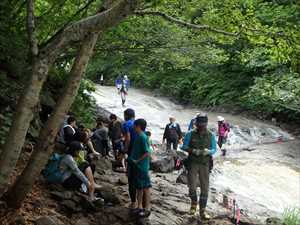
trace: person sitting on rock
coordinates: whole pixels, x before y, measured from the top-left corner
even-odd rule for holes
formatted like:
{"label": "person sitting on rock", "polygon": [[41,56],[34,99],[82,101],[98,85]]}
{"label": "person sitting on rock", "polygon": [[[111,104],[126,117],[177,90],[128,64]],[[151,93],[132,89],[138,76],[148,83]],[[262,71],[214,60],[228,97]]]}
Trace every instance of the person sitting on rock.
{"label": "person sitting on rock", "polygon": [[94,182],[93,171],[88,163],[83,163],[78,166],[75,160],[79,155],[79,153],[83,150],[83,146],[79,141],[75,141],[70,143],[65,155],[62,159],[60,163],[60,170],[62,174],[62,185],[68,189],[78,190],[81,188],[85,192],[87,188],[89,194],[90,200],[96,200],[95,194],[95,188],[100,187]]}
{"label": "person sitting on rock", "polygon": [[201,219],[209,219],[209,215],[206,213],[206,208],[208,199],[209,187],[209,164],[210,156],[214,154],[217,150],[216,145],[216,139],[214,134],[207,130],[208,119],[207,115],[203,113],[198,115],[196,119],[196,127],[198,128],[192,130],[187,133],[184,139],[184,143],[182,147],[183,150],[187,151],[189,155],[187,159],[184,163],[185,166],[188,171],[188,181],[189,193],[191,200],[191,207],[190,212],[193,216],[196,212],[197,206],[197,187],[199,182],[201,191],[199,202]]}
{"label": "person sitting on rock", "polygon": [[75,140],[75,136],[77,127],[76,125],[76,121],[75,117],[71,116],[67,119],[67,125],[64,126],[63,130],[63,134],[64,138],[63,138],[66,145],[67,146],[72,142]]}
{"label": "person sitting on rock", "polygon": [[175,117],[171,116],[170,115],[169,121],[170,119],[170,123],[166,125],[163,137],[163,143],[164,145],[166,139],[167,143],[167,150],[171,150],[172,145],[173,146],[173,150],[177,150],[179,142],[183,141],[182,140],[182,132],[180,126],[176,121]]}
{"label": "person sitting on rock", "polygon": [[150,192],[151,184],[149,172],[150,168],[150,154],[151,156],[150,149],[148,139],[145,133],[146,125],[147,127],[147,122],[143,119],[139,119],[134,122],[134,128],[137,135],[134,142],[131,156],[128,159],[128,163],[132,165],[132,169],[134,170],[135,178],[135,186],[137,190],[137,195],[138,205],[137,212],[139,216],[144,217],[150,217]]}

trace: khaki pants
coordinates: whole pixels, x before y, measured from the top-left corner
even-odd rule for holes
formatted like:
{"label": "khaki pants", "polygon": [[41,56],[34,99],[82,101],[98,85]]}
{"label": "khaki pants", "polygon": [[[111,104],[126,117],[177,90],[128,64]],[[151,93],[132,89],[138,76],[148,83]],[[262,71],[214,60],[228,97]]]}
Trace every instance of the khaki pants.
{"label": "khaki pants", "polygon": [[191,164],[189,169],[188,172],[188,179],[189,193],[192,203],[193,204],[197,204],[197,189],[199,183],[200,185],[201,192],[199,201],[200,209],[205,209],[207,204],[209,189],[209,166],[208,162],[207,165],[192,163],[194,164]]}

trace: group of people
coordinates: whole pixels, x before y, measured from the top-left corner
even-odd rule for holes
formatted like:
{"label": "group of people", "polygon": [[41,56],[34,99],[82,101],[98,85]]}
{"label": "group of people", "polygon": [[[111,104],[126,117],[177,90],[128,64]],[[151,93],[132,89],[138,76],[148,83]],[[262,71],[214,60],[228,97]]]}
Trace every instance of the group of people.
{"label": "group of people", "polygon": [[[124,122],[120,121],[115,114],[111,114],[109,118],[110,122],[106,124],[101,120],[97,120],[97,125],[92,131],[81,126],[77,127],[75,118],[69,115],[62,126],[57,139],[57,148],[64,152],[59,165],[61,179],[60,177],[59,181],[65,188],[72,189],[80,189],[89,194],[91,200],[98,200],[95,191],[99,186],[95,181],[93,175],[96,166],[93,163],[93,159],[97,159],[100,155],[113,157],[120,162],[122,171],[127,173],[129,194],[131,202],[130,206],[134,213],[141,217],[147,217],[151,214],[150,207],[150,201],[151,197],[150,192],[151,187],[150,170],[150,163],[152,150],[151,132],[147,130],[147,122],[143,119],[135,119],[135,111],[129,108],[124,111]],[[217,143],[221,149],[225,142],[230,131],[229,125],[223,117],[218,116],[218,143],[214,134],[207,129],[208,119],[207,114],[199,113],[192,120],[190,124],[189,131],[184,136],[179,125],[176,121],[175,117],[171,116],[170,121],[166,126],[163,137],[163,143],[166,143],[168,150],[177,150],[178,146],[188,153],[188,157],[183,163],[188,173],[188,179],[189,195],[191,199],[191,204],[190,213],[195,214],[199,203],[199,205],[201,219],[209,219],[209,215],[206,212],[209,188],[209,176],[211,169],[212,156],[217,152]],[[198,203],[197,189],[198,184],[200,184],[201,193]]]}

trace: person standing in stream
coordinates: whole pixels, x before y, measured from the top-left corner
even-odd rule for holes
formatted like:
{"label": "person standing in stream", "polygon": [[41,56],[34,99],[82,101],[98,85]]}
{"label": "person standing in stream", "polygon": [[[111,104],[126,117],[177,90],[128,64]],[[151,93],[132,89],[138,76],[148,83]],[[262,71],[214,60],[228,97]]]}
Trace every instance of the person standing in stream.
{"label": "person standing in stream", "polygon": [[178,145],[182,140],[182,132],[180,126],[176,121],[175,117],[171,116],[170,115],[169,121],[170,119],[170,123],[166,125],[163,137],[163,143],[164,145],[166,139],[167,143],[167,150],[171,150],[171,148],[176,151],[178,147]]}
{"label": "person standing in stream", "polygon": [[224,117],[220,116],[217,117],[218,121],[218,145],[222,152],[223,156],[227,155],[226,154],[226,149],[222,149],[223,144],[225,144],[227,140],[229,132],[230,132],[230,127],[229,123],[226,122]]}
{"label": "person standing in stream", "polygon": [[[135,138],[136,138],[136,133],[134,128],[135,112],[133,109],[129,108],[124,111],[124,117],[125,123],[124,123],[122,128],[123,132],[124,144],[124,151],[127,153],[128,157],[131,157],[132,150]],[[134,209],[137,207],[136,201],[137,201],[136,197],[135,176],[134,169],[131,164],[128,164],[127,167],[128,182],[129,188],[129,193],[131,201],[131,208]]]}
{"label": "person standing in stream", "polygon": [[188,171],[188,180],[189,194],[191,199],[191,203],[190,214],[193,215],[196,213],[197,207],[197,186],[199,182],[201,191],[199,202],[200,214],[200,219],[206,220],[210,218],[206,211],[209,189],[209,160],[211,155],[215,154],[216,150],[216,139],[214,134],[207,130],[207,126],[208,122],[208,118],[206,114],[202,113],[196,117],[196,129],[189,131],[186,135],[184,139],[184,143],[182,147],[183,150],[187,151],[189,155],[184,164]]}

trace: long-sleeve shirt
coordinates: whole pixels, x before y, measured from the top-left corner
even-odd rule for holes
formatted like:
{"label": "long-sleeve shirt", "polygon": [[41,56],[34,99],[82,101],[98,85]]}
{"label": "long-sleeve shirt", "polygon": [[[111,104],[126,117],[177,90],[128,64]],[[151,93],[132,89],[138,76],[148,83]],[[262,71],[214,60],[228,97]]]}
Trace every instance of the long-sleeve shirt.
{"label": "long-sleeve shirt", "polygon": [[[189,149],[190,142],[192,133],[192,131],[189,131],[184,138],[184,140],[182,148],[183,150],[188,151]],[[212,134],[212,136],[209,151],[210,149],[210,155],[214,155],[216,153],[217,149],[217,147],[216,138],[214,134]]]}
{"label": "long-sleeve shirt", "polygon": [[163,139],[174,139],[172,140],[177,139],[181,139],[182,137],[182,132],[179,124],[177,123],[170,123],[166,125],[163,137]]}
{"label": "long-sleeve shirt", "polygon": [[87,187],[89,182],[86,176],[82,173],[78,167],[77,163],[71,155],[68,154],[64,156],[60,164],[60,169],[63,175],[62,176],[62,180],[64,181],[70,177],[73,173],[78,179],[80,179]]}

